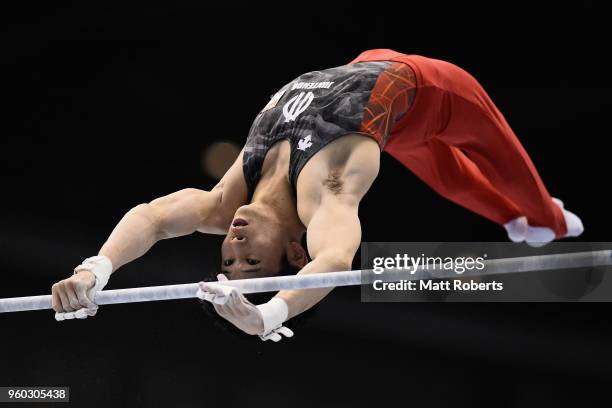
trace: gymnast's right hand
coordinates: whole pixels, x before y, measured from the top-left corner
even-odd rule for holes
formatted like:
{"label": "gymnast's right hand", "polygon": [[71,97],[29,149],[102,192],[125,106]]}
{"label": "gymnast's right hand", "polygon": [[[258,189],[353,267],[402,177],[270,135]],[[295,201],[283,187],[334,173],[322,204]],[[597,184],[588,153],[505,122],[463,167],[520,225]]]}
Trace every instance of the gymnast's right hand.
{"label": "gymnast's right hand", "polygon": [[55,317],[57,321],[76,319],[84,319],[97,313],[98,306],[95,302],[95,296],[98,291],[102,290],[107,283],[112,271],[112,263],[106,256],[95,256],[84,260],[80,265],[75,268],[73,276],[57,283],[52,286],[52,306],[56,313]]}

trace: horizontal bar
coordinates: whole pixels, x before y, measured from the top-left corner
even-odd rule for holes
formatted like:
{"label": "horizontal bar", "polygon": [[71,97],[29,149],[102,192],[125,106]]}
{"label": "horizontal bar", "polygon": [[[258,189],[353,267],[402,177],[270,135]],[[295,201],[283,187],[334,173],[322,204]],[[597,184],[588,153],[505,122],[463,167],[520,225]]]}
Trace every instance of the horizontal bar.
{"label": "horizontal bar", "polygon": [[[259,278],[224,281],[223,285],[235,287],[245,294],[295,289],[327,288],[368,284],[374,281],[393,282],[404,280],[444,279],[465,276],[482,276],[524,272],[612,265],[612,250],[601,250],[599,251],[581,252],[496,259],[485,261],[485,269],[467,271],[461,275],[451,270],[437,269],[421,267],[414,271],[408,271],[400,269],[387,269],[381,274],[375,274],[370,270],[359,270]],[[183,299],[195,298],[198,287],[198,283],[110,290],[105,290],[96,294],[95,302],[99,305]],[[0,299],[0,313],[51,309],[51,295]]]}

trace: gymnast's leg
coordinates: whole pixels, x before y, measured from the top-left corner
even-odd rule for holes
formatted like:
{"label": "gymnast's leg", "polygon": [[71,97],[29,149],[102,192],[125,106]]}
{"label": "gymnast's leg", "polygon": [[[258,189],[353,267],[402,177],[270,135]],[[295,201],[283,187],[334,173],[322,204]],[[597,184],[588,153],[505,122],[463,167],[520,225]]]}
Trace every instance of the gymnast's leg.
{"label": "gymnast's leg", "polygon": [[[502,115],[476,80],[464,71],[457,68],[452,77],[463,84],[453,92],[449,92],[451,111],[448,126],[437,136],[442,142],[462,150],[496,189],[520,208],[520,215],[525,216],[528,223],[526,238],[528,242],[547,242],[557,238],[581,235],[583,228],[580,219],[570,212],[564,209],[561,203],[552,199],[527,153]],[[470,95],[459,94],[462,89],[470,89]],[[504,223],[513,222],[511,218]]]}

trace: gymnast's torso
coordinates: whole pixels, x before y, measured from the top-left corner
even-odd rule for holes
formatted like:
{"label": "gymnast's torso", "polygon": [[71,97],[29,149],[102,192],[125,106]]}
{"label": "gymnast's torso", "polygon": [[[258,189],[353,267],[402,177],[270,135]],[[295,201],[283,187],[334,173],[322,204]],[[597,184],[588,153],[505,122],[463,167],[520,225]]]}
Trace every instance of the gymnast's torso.
{"label": "gymnast's torso", "polygon": [[[303,74],[284,86],[272,96],[269,102],[256,117],[252,125],[244,147],[243,168],[249,199],[251,198],[261,178],[264,161],[271,149],[279,142],[287,142],[287,175],[293,194],[297,194],[300,177],[306,166],[321,168],[328,167],[338,169],[342,163],[347,161],[352,149],[374,142],[380,152],[392,125],[407,109],[415,94],[410,95],[408,87],[389,82],[385,75],[399,73],[409,76],[408,65],[386,61],[371,61],[347,65]],[[393,91],[386,106],[381,102],[380,87]],[[317,163],[323,161],[329,164],[309,164],[314,157],[318,157]],[[388,123],[387,128],[379,126],[380,122]],[[382,108],[383,113],[376,116],[376,110]],[[335,182],[329,181],[330,187]]]}

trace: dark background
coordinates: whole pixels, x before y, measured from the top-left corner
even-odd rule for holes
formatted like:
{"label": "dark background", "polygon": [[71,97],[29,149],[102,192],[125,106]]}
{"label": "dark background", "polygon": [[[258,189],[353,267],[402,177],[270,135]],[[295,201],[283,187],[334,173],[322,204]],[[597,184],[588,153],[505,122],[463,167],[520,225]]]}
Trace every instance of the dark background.
{"label": "dark background", "polygon": [[[215,181],[204,174],[200,160],[207,146],[222,139],[242,143],[254,117],[275,90],[302,72],[345,64],[366,48],[389,48],[448,60],[470,71],[483,84],[525,145],[553,196],[560,197],[585,223],[584,241],[610,241],[608,214],[609,109],[609,22],[607,10],[591,2],[555,3],[490,3],[486,6],[432,4],[429,8],[407,4],[258,3],[254,6],[214,6],[193,2],[115,8],[94,2],[78,6],[24,5],[0,13],[1,113],[0,166],[0,298],[48,293],[52,283],[67,276],[83,258],[95,254],[119,218],[134,205],[185,187],[211,188]],[[360,304],[358,288],[336,290],[310,319],[303,321],[294,338],[275,345],[252,338],[236,338],[217,329],[196,303],[187,301],[103,307],[93,320],[56,324],[50,311],[0,315],[0,385],[70,385],[73,406],[178,406],[236,406],[399,405],[426,406],[494,404],[498,407],[591,406],[597,398],[608,398],[612,359],[608,304]],[[384,156],[381,175],[361,206],[364,241],[506,241],[503,229],[437,196],[390,157]],[[108,288],[194,282],[217,265],[221,238],[197,235],[162,243],[115,276]]]}

